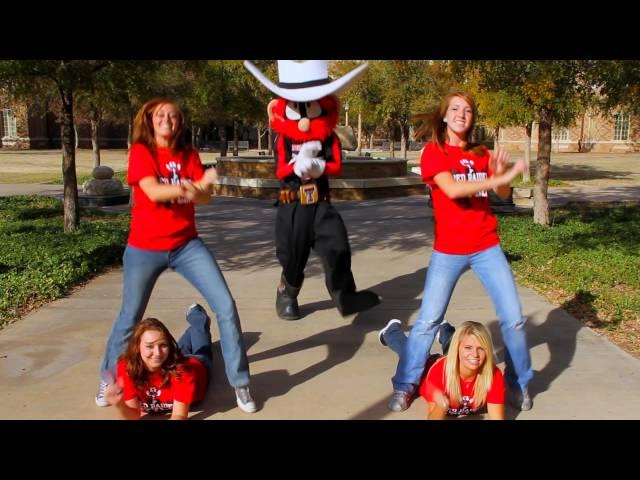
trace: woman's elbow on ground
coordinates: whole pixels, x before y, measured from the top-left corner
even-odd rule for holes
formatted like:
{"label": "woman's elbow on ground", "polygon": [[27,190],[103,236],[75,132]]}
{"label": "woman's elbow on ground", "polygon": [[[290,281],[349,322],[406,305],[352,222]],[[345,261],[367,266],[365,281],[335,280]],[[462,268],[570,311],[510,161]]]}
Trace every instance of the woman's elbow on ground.
{"label": "woman's elbow on ground", "polygon": [[447,410],[443,409],[442,407],[438,405],[434,402],[428,402],[428,415],[427,420],[444,420],[447,414]]}
{"label": "woman's elbow on ground", "polygon": [[172,420],[187,420],[190,406],[190,404],[174,400],[171,417],[169,418]]}
{"label": "woman's elbow on ground", "polygon": [[504,415],[504,404],[499,404],[487,403],[488,419],[491,420],[504,420],[505,416]]}
{"label": "woman's elbow on ground", "polygon": [[182,415],[177,415],[174,413],[173,412],[169,420],[188,420],[188,416]]}

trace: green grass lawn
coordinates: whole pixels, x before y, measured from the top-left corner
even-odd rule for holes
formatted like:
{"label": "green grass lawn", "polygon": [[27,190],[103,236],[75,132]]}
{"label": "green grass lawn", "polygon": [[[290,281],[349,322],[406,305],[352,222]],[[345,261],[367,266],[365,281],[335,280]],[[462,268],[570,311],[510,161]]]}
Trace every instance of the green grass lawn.
{"label": "green grass lawn", "polygon": [[[551,211],[552,227],[546,227],[534,224],[530,215],[500,217],[500,235],[503,247],[508,256],[519,283],[533,287],[561,305],[588,325],[606,332],[621,332],[630,328],[636,328],[640,317],[640,205],[610,208],[555,209]],[[640,348],[640,329],[626,342]]]}
{"label": "green grass lawn", "polygon": [[111,265],[119,264],[125,246],[129,220],[129,216],[108,214],[100,211],[81,210],[81,227],[72,234],[63,234],[62,203],[56,199],[39,196],[25,197],[0,197],[0,296],[0,328],[29,310],[47,301],[63,296],[71,288]]}

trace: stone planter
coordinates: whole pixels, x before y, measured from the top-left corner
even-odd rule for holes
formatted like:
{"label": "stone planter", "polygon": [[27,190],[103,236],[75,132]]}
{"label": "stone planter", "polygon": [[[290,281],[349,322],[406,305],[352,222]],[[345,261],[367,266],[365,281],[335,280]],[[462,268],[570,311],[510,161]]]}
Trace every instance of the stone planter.
{"label": "stone planter", "polygon": [[[337,178],[329,177],[332,199],[337,200],[354,200],[415,195],[426,195],[426,188],[418,175],[407,174],[407,161],[403,159],[376,159],[369,157],[348,157],[343,160],[342,174]],[[275,160],[273,156],[262,155],[254,157],[218,157],[215,162],[220,181],[216,187],[216,194],[231,196],[270,199],[277,198],[280,186],[275,174]]]}

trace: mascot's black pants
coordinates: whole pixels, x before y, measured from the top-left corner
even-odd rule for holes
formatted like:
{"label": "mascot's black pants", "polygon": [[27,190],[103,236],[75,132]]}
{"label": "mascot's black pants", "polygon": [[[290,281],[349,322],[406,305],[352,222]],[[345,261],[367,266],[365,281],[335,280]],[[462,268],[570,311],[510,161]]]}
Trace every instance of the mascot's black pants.
{"label": "mascot's black pants", "polygon": [[300,288],[304,279],[304,270],[312,247],[322,260],[324,269],[326,286],[334,299],[338,293],[347,294],[355,291],[355,284],[351,269],[351,253],[346,229],[343,220],[335,208],[326,201],[322,200],[315,204],[303,205],[298,202],[278,205],[276,224],[276,254],[282,268],[286,280],[292,287]]}

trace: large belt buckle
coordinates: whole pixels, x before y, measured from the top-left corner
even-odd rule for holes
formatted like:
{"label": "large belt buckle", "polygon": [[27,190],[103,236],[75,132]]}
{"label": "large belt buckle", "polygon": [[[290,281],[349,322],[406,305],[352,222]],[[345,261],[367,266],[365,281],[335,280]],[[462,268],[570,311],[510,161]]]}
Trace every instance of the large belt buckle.
{"label": "large belt buckle", "polygon": [[314,204],[318,202],[319,196],[317,186],[314,182],[310,184],[300,185],[300,191],[299,195],[300,199],[300,203],[304,205]]}

